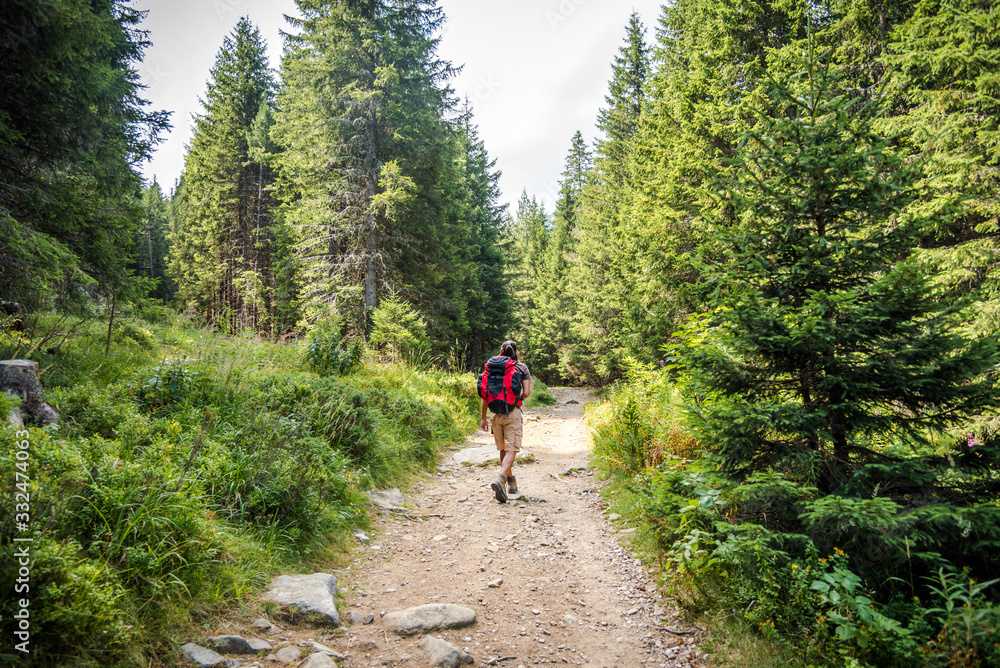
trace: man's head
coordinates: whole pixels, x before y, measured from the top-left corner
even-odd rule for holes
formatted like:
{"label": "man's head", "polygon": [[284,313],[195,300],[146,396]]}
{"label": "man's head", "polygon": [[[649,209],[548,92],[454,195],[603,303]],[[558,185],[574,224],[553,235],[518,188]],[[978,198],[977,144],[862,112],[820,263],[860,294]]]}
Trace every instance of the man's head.
{"label": "man's head", "polygon": [[514,360],[517,360],[517,348],[516,343],[512,340],[507,340],[502,344],[501,349],[501,355],[505,356]]}

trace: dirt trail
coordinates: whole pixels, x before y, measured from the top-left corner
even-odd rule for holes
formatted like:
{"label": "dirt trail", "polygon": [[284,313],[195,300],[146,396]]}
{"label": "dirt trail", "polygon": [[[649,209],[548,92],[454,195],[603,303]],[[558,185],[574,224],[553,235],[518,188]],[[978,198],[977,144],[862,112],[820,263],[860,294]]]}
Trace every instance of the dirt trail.
{"label": "dirt trail", "polygon": [[[654,582],[625,548],[629,534],[619,533],[603,514],[596,478],[588,470],[588,444],[581,407],[591,397],[585,390],[555,389],[556,406],[526,411],[523,449],[537,457],[534,463],[515,465],[520,501],[503,506],[495,500],[488,485],[499,469],[495,464],[480,467],[457,464],[449,452],[440,465],[437,476],[409,492],[406,503],[417,514],[444,515],[433,519],[408,519],[397,514],[382,518],[370,544],[361,548],[351,567],[339,576],[348,591],[346,617],[352,612],[375,615],[374,624],[347,626],[343,635],[330,644],[349,656],[347,666],[427,667],[417,638],[395,638],[380,625],[381,613],[428,603],[452,603],[472,607],[478,614],[473,627],[433,633],[473,655],[477,666],[494,665],[510,668],[555,664],[603,667],[702,665],[702,655],[689,631],[660,600]],[[470,438],[466,447],[492,445],[492,435],[480,433]]]}

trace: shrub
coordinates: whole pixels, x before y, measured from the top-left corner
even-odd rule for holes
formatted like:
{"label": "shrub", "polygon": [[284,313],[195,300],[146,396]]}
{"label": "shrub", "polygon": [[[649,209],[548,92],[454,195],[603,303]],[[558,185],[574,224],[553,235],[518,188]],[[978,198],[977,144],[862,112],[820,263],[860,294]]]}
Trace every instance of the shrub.
{"label": "shrub", "polygon": [[333,374],[340,375],[347,373],[356,369],[360,364],[364,348],[360,340],[354,339],[346,348],[342,347],[342,342],[337,324],[329,321],[320,321],[310,333],[307,351],[307,360],[311,368],[318,373],[325,375]]}

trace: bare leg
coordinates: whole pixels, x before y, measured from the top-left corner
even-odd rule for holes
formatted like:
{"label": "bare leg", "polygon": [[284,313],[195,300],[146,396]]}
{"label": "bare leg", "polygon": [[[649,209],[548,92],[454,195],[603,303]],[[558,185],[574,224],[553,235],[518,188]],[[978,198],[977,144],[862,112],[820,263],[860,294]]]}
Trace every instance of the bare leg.
{"label": "bare leg", "polygon": [[512,475],[512,469],[516,456],[516,451],[501,451],[501,475],[508,476],[508,477]]}

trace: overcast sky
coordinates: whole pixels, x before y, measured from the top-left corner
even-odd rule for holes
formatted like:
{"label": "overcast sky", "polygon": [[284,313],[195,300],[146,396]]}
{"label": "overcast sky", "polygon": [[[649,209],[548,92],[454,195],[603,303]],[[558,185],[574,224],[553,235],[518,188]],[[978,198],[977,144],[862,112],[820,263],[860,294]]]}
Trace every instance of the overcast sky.
{"label": "overcast sky", "polygon": [[[593,141],[598,110],[603,107],[613,59],[624,39],[631,10],[638,11],[646,28],[647,43],[653,42],[661,4],[660,0],[512,0],[438,0],[448,19],[438,55],[464,69],[452,85],[459,96],[470,98],[481,137],[502,174],[503,201],[515,204],[523,188],[543,202],[551,213],[572,134],[579,129],[589,143]],[[279,68],[281,48],[280,31],[289,29],[283,15],[296,13],[294,0],[137,0],[134,7],[150,11],[144,24],[152,43],[139,70],[154,108],[172,111],[173,128],[143,171],[148,180],[154,176],[168,192],[182,171],[185,146],[190,140],[192,115],[201,111],[200,101],[218,50],[241,16],[247,15],[259,27],[267,43],[272,67]]]}

